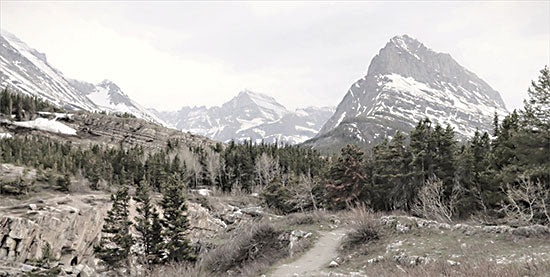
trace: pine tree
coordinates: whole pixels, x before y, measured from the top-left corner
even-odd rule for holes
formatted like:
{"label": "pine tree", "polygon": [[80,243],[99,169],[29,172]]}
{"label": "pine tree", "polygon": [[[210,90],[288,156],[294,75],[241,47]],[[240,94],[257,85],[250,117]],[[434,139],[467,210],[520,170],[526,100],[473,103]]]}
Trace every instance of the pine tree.
{"label": "pine tree", "polygon": [[187,206],[185,202],[184,184],[180,181],[177,175],[173,175],[168,178],[168,182],[163,185],[163,197],[160,204],[163,210],[163,216],[161,223],[164,229],[162,233],[162,236],[165,243],[164,248],[166,252],[166,261],[171,262],[193,261],[195,257],[191,250],[191,247],[187,238],[190,225],[187,216]]}
{"label": "pine tree", "polygon": [[95,254],[110,270],[118,267],[129,258],[130,249],[133,244],[133,239],[130,233],[131,222],[128,217],[129,214],[128,207],[129,202],[128,187],[124,186],[115,193],[111,195],[112,207],[110,211],[108,211],[102,230],[103,235],[100,240],[99,244],[94,247]]}
{"label": "pine tree", "polygon": [[550,71],[547,66],[540,71],[541,74],[536,82],[532,80],[532,84],[528,91],[529,99],[524,102],[524,108],[521,113],[520,123],[522,130],[515,135],[512,140],[517,144],[516,155],[519,162],[518,166],[522,168],[523,174],[534,181],[539,181],[545,183],[550,189]]}
{"label": "pine tree", "polygon": [[531,87],[528,90],[529,99],[524,101],[523,118],[526,126],[536,129],[543,133],[547,133],[550,132],[550,70],[547,65],[540,72],[541,74],[537,81],[532,81]]}
{"label": "pine tree", "polygon": [[136,207],[136,211],[138,215],[135,219],[136,223],[135,227],[140,236],[138,237],[137,242],[143,249],[143,255],[145,258],[144,262],[147,264],[152,264],[159,263],[163,257],[162,249],[163,245],[162,236],[162,228],[160,224],[159,215],[151,201],[150,192],[151,190],[149,185],[143,179],[136,188],[136,195],[133,197],[137,204]]}
{"label": "pine tree", "polygon": [[427,117],[426,119],[419,121],[415,129],[411,131],[410,136],[409,151],[411,154],[411,163],[410,163],[412,174],[411,179],[412,177],[413,190],[418,191],[430,177],[433,177],[434,171],[434,153],[433,138],[431,126],[431,122]]}
{"label": "pine tree", "polygon": [[326,186],[330,206],[335,209],[342,209],[360,200],[360,196],[365,187],[367,179],[366,169],[364,163],[363,152],[355,145],[348,145],[341,150],[341,155],[337,162],[333,166],[330,171],[330,178],[329,182]]}
{"label": "pine tree", "polygon": [[59,190],[64,192],[68,192],[70,188],[71,181],[70,176],[69,174],[65,174],[62,178],[58,178],[57,181],[57,185]]}

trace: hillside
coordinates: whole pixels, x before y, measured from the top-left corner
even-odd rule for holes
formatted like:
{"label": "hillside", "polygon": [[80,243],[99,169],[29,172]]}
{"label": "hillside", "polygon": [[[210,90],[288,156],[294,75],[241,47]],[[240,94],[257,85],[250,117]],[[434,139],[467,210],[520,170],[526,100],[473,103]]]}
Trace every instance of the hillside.
{"label": "hillside", "polygon": [[95,85],[90,83],[71,79],[65,76],[62,72],[51,65],[47,60],[46,55],[32,48],[12,34],[1,29],[0,38],[0,65],[2,69],[0,73],[0,88],[6,88],[15,89],[27,95],[40,97],[62,108],[73,111],[83,110],[88,111],[102,111],[110,113],[128,113],[143,119],[160,124],[165,124],[159,118],[134,101],[115,84],[107,80]]}

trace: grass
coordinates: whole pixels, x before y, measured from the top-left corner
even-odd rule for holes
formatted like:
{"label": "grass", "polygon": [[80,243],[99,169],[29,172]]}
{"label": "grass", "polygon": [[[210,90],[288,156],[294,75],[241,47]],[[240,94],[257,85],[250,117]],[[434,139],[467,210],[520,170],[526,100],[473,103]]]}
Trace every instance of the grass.
{"label": "grass", "polygon": [[522,276],[547,276],[550,271],[550,264],[548,261],[544,262],[529,262],[522,264],[511,264],[501,265],[491,262],[480,260],[482,261],[473,261],[466,263],[462,263],[459,265],[451,265],[444,261],[439,261],[420,266],[408,266],[398,265],[392,261],[385,261],[370,265],[359,272],[368,276],[378,276],[382,277],[389,276],[426,276],[424,277],[455,276],[483,277],[490,276],[509,277]]}
{"label": "grass", "polygon": [[[354,227],[344,243],[341,255],[344,261],[336,272],[358,272],[371,276],[506,276],[543,276],[550,271],[550,242],[547,237],[541,236],[524,237],[508,233],[500,234],[480,232],[473,234],[466,234],[457,230],[452,230],[421,228],[404,218],[400,218],[399,225],[411,227],[409,231],[401,232],[396,230],[396,224],[383,226],[378,228],[378,239],[374,239],[374,234],[369,226],[373,224],[373,216],[360,211],[351,212],[351,218],[355,219],[369,231],[361,235],[361,228]],[[384,257],[378,262],[380,256]]]}

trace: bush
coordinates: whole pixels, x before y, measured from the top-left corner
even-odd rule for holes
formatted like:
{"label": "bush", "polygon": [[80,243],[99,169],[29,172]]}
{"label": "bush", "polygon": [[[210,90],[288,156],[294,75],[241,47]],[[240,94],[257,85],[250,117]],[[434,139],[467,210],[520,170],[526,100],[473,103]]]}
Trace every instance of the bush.
{"label": "bush", "polygon": [[350,211],[350,218],[352,229],[347,235],[344,241],[343,246],[344,248],[349,249],[359,245],[365,244],[372,241],[380,239],[382,225],[379,220],[377,215],[363,205],[359,205]]}
{"label": "bush", "polygon": [[231,239],[226,243],[213,250],[203,258],[201,266],[203,272],[209,272],[215,275],[225,275],[229,270],[242,273],[236,275],[249,275],[243,272],[252,273],[252,271],[259,271],[270,265],[274,262],[284,257],[288,254],[288,241],[278,239],[283,232],[275,229],[271,224],[265,223],[261,223],[250,228],[242,228],[238,236]]}

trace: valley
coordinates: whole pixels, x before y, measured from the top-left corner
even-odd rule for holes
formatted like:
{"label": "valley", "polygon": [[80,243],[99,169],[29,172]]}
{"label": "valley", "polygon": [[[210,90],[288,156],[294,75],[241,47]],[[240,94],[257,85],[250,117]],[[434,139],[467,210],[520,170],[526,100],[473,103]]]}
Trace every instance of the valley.
{"label": "valley", "polygon": [[[90,63],[90,68],[80,67],[83,76],[98,76],[89,57],[113,59],[112,63],[101,66],[100,74],[115,79],[92,82],[70,78],[52,65],[45,55],[3,28],[0,37],[0,276],[104,276],[261,276],[548,276],[550,265],[550,68],[545,64],[528,84],[522,106],[502,100],[510,98],[509,88],[502,94],[457,60],[476,69],[484,67],[463,56],[471,52],[491,63],[485,49],[498,50],[494,41],[473,52],[469,35],[451,42],[418,33],[436,46],[456,51],[456,56],[434,50],[407,34],[380,39],[381,35],[351,33],[344,39],[333,32],[343,30],[329,13],[320,16],[323,33],[300,14],[300,23],[285,22],[294,16],[277,18],[277,25],[270,16],[300,10],[259,7],[235,17],[228,7],[212,9],[212,3],[156,3],[169,23],[180,26],[175,33],[161,23],[151,2],[143,2],[148,20],[130,23],[142,6],[108,2],[88,3],[105,5],[104,15],[120,11],[114,28],[94,34],[109,34],[114,41],[85,40],[75,56]],[[57,52],[55,61],[69,66],[75,64]],[[288,24],[293,27],[271,38],[271,32]],[[187,21],[208,10],[205,21]],[[52,47],[37,35],[29,41]],[[504,66],[495,70],[487,80],[495,80]],[[342,101],[317,106],[338,95]],[[329,11],[338,14],[338,3],[331,3]],[[230,36],[255,32],[249,39]],[[237,89],[249,83],[260,89]],[[351,18],[367,9],[345,13]],[[206,28],[225,22],[222,28]],[[134,98],[149,100],[140,105]],[[343,82],[348,90],[337,90]],[[246,20],[260,24],[240,24]],[[78,24],[89,24],[87,17]],[[59,37],[70,41],[70,34]]]}

